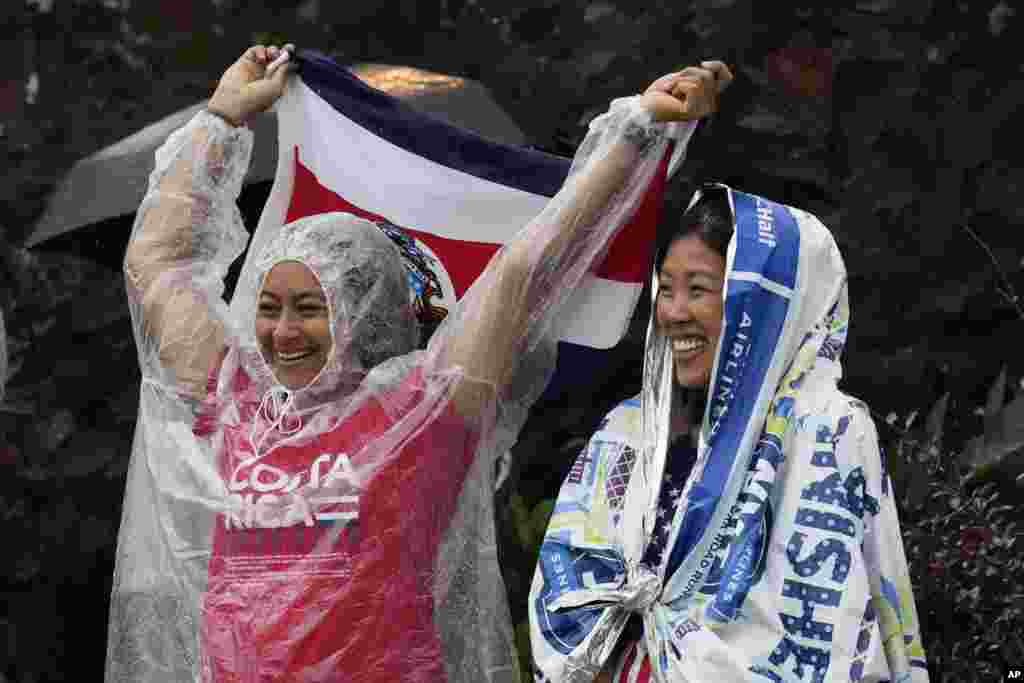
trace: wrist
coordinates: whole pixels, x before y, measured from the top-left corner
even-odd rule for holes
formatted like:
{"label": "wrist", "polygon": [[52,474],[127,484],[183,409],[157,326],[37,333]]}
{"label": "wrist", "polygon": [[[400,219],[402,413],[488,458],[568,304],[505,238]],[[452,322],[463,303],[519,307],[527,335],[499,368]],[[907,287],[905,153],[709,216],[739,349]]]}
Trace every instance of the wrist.
{"label": "wrist", "polygon": [[216,95],[207,103],[206,110],[210,113],[220,118],[233,127],[239,127],[245,125],[245,117],[237,108],[232,106],[229,103],[219,100]]}
{"label": "wrist", "polygon": [[680,110],[680,102],[673,97],[665,93],[657,92],[648,92],[639,97],[638,108],[649,116],[651,123],[659,124],[685,121],[693,119]]}
{"label": "wrist", "polygon": [[637,109],[645,112],[650,116],[652,121],[656,119],[659,113],[658,100],[657,95],[647,92],[640,95],[636,98],[636,105]]}
{"label": "wrist", "polygon": [[645,150],[658,141],[664,134],[664,127],[659,125],[649,99],[645,96],[624,99],[628,106],[623,124],[623,137],[641,150]]}

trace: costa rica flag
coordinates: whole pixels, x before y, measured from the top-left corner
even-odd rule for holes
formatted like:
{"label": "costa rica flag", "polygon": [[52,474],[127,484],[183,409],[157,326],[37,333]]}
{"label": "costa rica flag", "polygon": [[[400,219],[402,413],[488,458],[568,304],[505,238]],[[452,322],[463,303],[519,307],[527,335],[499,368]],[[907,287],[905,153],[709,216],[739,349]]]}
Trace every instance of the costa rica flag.
{"label": "costa rica flag", "polygon": [[[481,273],[494,253],[540,212],[565,181],[572,160],[529,149],[494,142],[415,110],[402,101],[370,86],[332,60],[312,51],[298,52],[299,73],[278,105],[278,165],[273,185],[249,253],[258,253],[280,226],[306,216],[331,211],[347,211],[403,232],[409,251],[430,265],[416,290],[423,303],[442,318]],[[560,338],[559,359],[552,385],[562,385],[576,371],[592,373],[603,351],[614,347],[625,335],[649,270],[649,259],[670,162],[674,162],[671,147],[633,219],[618,233],[601,265],[586,277],[574,296]]]}

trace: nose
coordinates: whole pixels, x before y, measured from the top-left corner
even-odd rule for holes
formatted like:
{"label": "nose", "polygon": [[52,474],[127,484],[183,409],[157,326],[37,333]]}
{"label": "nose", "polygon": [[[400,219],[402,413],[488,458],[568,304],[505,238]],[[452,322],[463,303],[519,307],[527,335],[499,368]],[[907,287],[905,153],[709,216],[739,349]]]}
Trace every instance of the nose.
{"label": "nose", "polygon": [[273,335],[275,346],[281,346],[282,342],[286,342],[300,337],[302,332],[301,319],[286,309],[281,312],[281,314],[275,326]]}
{"label": "nose", "polygon": [[679,292],[673,291],[659,296],[658,303],[658,311],[662,323],[684,323],[693,320],[690,297],[684,292]]}

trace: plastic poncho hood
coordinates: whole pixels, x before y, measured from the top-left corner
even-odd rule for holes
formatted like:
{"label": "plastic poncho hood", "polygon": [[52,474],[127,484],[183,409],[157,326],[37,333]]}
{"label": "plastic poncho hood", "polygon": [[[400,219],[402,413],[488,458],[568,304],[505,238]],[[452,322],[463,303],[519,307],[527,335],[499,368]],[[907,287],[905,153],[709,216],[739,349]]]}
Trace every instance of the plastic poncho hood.
{"label": "plastic poncho hood", "polygon": [[[927,678],[894,501],[867,407],[837,390],[849,320],[845,266],[830,232],[807,212],[721,186],[712,188],[727,193],[735,228],[727,252],[723,324],[711,377],[695,463],[669,519],[657,519],[667,454],[674,378],[670,344],[651,319],[645,351],[642,394],[611,412],[564,483],[544,540],[530,598],[531,638],[538,681],[590,681],[607,664],[631,615],[642,617],[644,634],[626,659],[615,664],[616,682],[637,680],[644,665],[656,681],[848,681],[867,676]],[[665,548],[656,567],[642,561],[657,533]]]}
{"label": "plastic poncho hood", "polygon": [[[264,436],[287,435],[289,443],[299,443],[329,429],[328,423],[342,419],[367,373],[386,361],[414,351],[419,341],[419,326],[410,305],[411,297],[406,271],[397,248],[377,225],[347,213],[336,212],[307,217],[284,226],[244,270],[232,307],[237,319],[245,326],[238,330],[238,344],[228,350],[217,380],[218,393],[228,387],[240,367],[247,377],[245,395],[235,395],[232,400],[261,404],[257,417],[268,421]],[[273,267],[286,262],[299,262],[313,273],[324,294],[328,309],[331,346],[325,365],[308,386],[287,388],[277,378],[254,332],[260,294]],[[262,447],[262,438],[254,434],[252,439]]]}
{"label": "plastic poncho hood", "polygon": [[[337,212],[311,216],[286,225],[278,236],[265,246],[260,256],[252,265],[252,276],[245,278],[247,284],[254,282],[259,285],[235,296],[239,319],[256,319],[258,296],[269,272],[279,263],[293,261],[301,263],[313,272],[325,294],[330,312],[333,348],[323,377],[318,377],[310,388],[319,393],[330,392],[347,376],[359,377],[385,360],[411,352],[418,344],[419,328],[412,311],[409,284],[398,250],[382,230],[373,223],[348,213]],[[250,361],[248,365],[251,373],[264,374],[269,368]],[[244,346],[244,353],[255,355],[259,350],[254,340]],[[276,382],[270,377],[266,377],[259,385]]]}

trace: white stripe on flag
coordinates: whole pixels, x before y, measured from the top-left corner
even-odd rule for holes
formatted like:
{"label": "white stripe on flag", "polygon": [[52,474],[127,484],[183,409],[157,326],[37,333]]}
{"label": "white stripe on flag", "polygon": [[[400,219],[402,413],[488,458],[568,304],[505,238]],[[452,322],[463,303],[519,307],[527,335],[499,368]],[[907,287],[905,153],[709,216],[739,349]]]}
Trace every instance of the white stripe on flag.
{"label": "white stripe on flag", "polygon": [[642,291],[640,285],[586,276],[574,293],[565,314],[566,325],[559,336],[562,341],[603,349],[611,348],[619,342],[626,334],[634,308]]}
{"label": "white stripe on flag", "polygon": [[[311,133],[310,138],[300,142],[302,162],[319,178],[329,182],[331,189],[362,209],[385,216],[399,226],[427,231],[446,238],[497,243],[505,243],[547,205],[548,198],[487,180],[444,166],[412,153],[377,136],[341,115],[307,86],[299,81],[295,84],[304,91],[294,100],[302,105],[282,112],[289,120],[284,123],[291,129]],[[338,140],[338,144],[324,145],[322,140]],[[291,119],[291,112],[295,112],[297,120]]]}

